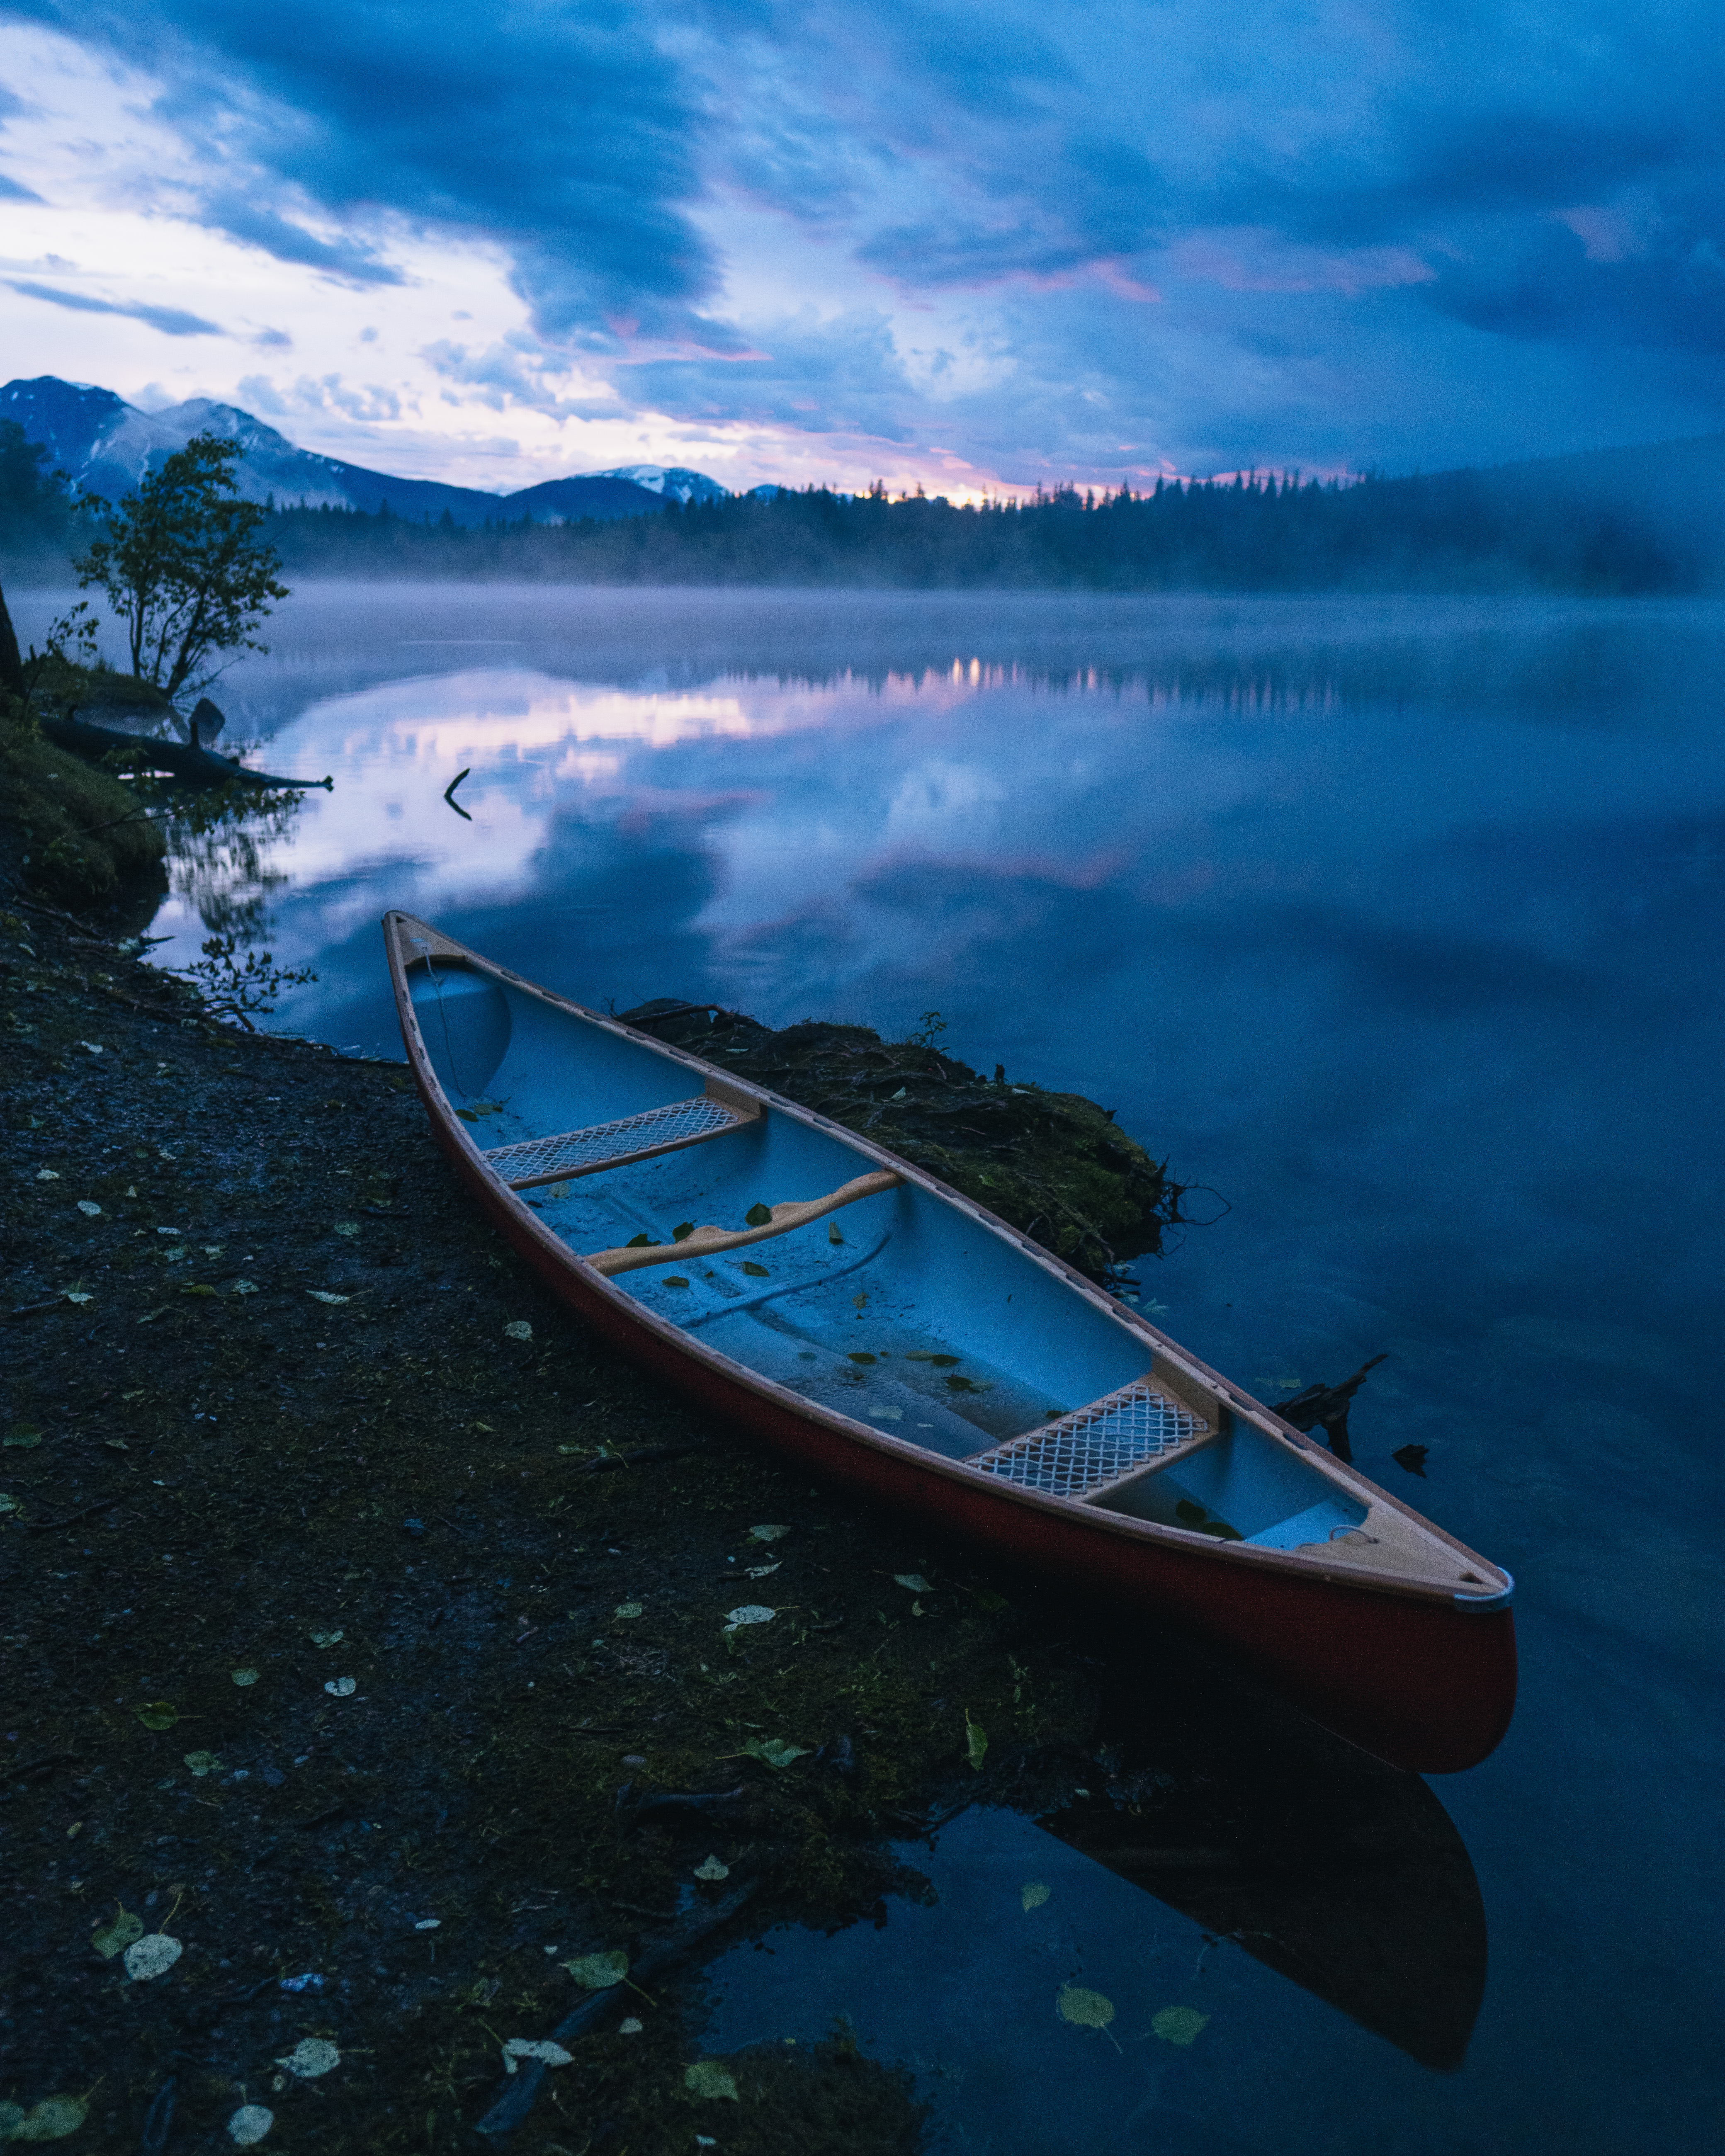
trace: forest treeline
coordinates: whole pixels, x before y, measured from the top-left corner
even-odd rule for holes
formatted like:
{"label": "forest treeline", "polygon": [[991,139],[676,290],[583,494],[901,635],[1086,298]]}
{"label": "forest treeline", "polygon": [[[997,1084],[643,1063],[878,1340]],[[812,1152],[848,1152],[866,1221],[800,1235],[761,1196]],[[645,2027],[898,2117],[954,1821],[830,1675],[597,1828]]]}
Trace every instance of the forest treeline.
{"label": "forest treeline", "polygon": [[[1725,587],[1725,437],[1704,441],[1408,478],[1321,481],[1271,476],[1158,483],[1148,491],[1040,490],[1029,499],[957,506],[942,498],[791,490],[664,508],[641,517],[552,524],[502,521],[473,527],[346,509],[275,507],[266,531],[290,578],[515,580],[608,584],[1236,591],[1537,591],[1602,595],[1697,592]],[[10,572],[46,578],[84,541],[90,526],[15,424],[0,422],[0,561]]]}

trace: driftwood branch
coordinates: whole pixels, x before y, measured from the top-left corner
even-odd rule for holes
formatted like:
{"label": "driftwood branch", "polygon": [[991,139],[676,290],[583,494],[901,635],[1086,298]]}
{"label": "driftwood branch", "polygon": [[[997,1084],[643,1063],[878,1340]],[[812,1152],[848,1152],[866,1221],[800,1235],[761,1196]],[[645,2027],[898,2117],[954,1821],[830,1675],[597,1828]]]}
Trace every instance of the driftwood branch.
{"label": "driftwood branch", "polygon": [[1314,1383],[1276,1407],[1275,1412],[1294,1428],[1305,1433],[1321,1425],[1334,1455],[1345,1463],[1353,1460],[1348,1430],[1348,1412],[1354,1396],[1369,1372],[1387,1358],[1387,1352],[1368,1359],[1354,1374],[1334,1386]]}

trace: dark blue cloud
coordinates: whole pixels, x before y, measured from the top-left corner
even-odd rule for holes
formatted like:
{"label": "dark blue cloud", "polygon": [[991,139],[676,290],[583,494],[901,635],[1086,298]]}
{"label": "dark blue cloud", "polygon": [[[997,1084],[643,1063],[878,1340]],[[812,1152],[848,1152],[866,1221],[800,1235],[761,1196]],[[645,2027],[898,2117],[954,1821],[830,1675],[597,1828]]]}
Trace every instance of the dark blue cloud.
{"label": "dark blue cloud", "polygon": [[[311,0],[290,12],[217,0],[20,0],[12,9],[153,71],[160,108],[208,172],[197,214],[246,244],[337,281],[384,287],[400,278],[400,233],[427,229],[498,249],[531,313],[540,352],[439,351],[444,378],[485,397],[557,404],[540,382],[574,346],[596,367],[629,357],[636,335],[680,352],[611,375],[624,400],[686,418],[952,448],[1009,478],[1142,473],[1168,459],[1183,468],[1486,457],[1725,425],[1725,19],[1702,0],[1639,10],[1599,0],[1537,11],[1477,0],[1241,0],[1224,13],[1205,0]],[[763,211],[831,272],[807,316],[759,264]],[[914,314],[965,305],[974,366],[953,362],[960,334],[944,315],[919,355]],[[728,239],[745,273],[726,290]]]}
{"label": "dark blue cloud", "polygon": [[[525,8],[502,0],[406,5],[406,0],[307,0],[290,9],[260,8],[252,0],[157,0],[152,7],[61,6],[54,0],[25,0],[18,10],[152,68],[167,85],[158,110],[194,143],[202,141],[220,179],[205,199],[208,222],[278,256],[363,282],[397,277],[368,225],[398,220],[499,243],[511,254],[516,285],[548,334],[602,336],[607,322],[675,320],[713,280],[711,251],[683,210],[701,190],[696,151],[702,116],[677,67],[657,49],[651,23],[622,4]],[[284,186],[309,210],[347,224],[357,237],[326,243],[272,204]]]}
{"label": "dark blue cloud", "polygon": [[137,320],[166,335],[176,336],[227,335],[220,326],[185,311],[139,303],[110,301],[84,293],[60,289],[24,280],[6,279],[8,287],[23,295],[73,311],[126,317]]}

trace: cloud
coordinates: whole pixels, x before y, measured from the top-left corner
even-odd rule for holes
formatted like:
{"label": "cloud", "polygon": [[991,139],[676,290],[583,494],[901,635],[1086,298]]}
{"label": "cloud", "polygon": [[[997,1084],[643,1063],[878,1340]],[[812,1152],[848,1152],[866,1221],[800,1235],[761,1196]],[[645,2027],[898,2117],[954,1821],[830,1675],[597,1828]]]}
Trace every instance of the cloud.
{"label": "cloud", "polygon": [[[1556,12],[1413,0],[1241,0],[1224,13],[1195,0],[660,0],[656,7],[523,5],[513,0],[307,0],[290,16],[234,0],[13,0],[8,16],[48,24],[156,86],[140,96],[183,154],[138,177],[153,218],[188,217],[299,275],[253,305],[291,326],[311,382],[326,382],[367,320],[443,410],[526,406],[551,419],[737,424],[796,453],[944,452],[1012,480],[1266,464],[1406,465],[1705,429],[1725,419],[1725,159],[1714,116],[1725,101],[1725,22],[1702,0],[1637,11],[1592,0]],[[8,131],[7,165],[59,198],[62,167],[20,161],[33,119]],[[471,314],[468,342],[441,341],[440,328]]]}
{"label": "cloud", "polygon": [[164,334],[173,336],[224,336],[228,333],[219,326],[186,311],[140,303],[124,303],[103,300],[90,295],[54,288],[26,280],[8,279],[3,281],[21,295],[73,311],[126,317],[139,321]]}

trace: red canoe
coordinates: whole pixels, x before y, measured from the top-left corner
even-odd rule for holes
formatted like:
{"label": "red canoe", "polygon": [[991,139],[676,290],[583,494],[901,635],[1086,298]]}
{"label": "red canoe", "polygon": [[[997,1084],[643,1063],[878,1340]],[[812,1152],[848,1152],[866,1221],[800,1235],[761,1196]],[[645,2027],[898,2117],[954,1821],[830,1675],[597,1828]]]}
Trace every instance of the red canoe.
{"label": "red canoe", "polygon": [[1168,1339],[1137,1313],[936,1178],[824,1117],[516,976],[409,916],[391,911],[382,925],[406,1049],[435,1134],[485,1212],[559,1298],[632,1358],[842,1487],[893,1507],[1084,1596],[1189,1628],[1224,1647],[1319,1721],[1394,1765],[1421,1772],[1461,1771],[1488,1755],[1509,1724],[1517,1684],[1511,1578]]}

